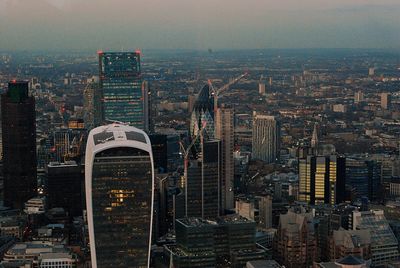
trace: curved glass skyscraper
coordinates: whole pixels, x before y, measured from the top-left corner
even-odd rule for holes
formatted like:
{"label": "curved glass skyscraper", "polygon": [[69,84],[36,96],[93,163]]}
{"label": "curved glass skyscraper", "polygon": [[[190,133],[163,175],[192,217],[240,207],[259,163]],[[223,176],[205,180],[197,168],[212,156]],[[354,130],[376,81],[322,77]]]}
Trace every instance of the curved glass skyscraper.
{"label": "curved glass skyscraper", "polygon": [[194,104],[193,109],[191,116],[190,129],[190,134],[192,138],[196,136],[199,130],[203,128],[203,124],[207,124],[205,126],[207,136],[211,139],[214,138],[215,131],[214,126],[214,98],[211,92],[211,87],[207,84],[200,91]]}
{"label": "curved glass skyscraper", "polygon": [[150,141],[145,132],[133,127],[115,124],[94,128],[89,135],[86,151],[85,168],[87,210],[92,267],[96,268],[123,267],[149,267],[152,223],[154,177],[153,160]]}

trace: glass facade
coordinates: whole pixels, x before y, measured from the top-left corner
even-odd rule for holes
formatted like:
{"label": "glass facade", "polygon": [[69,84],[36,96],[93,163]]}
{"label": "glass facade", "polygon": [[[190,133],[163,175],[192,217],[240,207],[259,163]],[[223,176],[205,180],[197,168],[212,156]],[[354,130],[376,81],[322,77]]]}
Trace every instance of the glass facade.
{"label": "glass facade", "polygon": [[299,201],[306,202],[312,204],[332,204],[330,205],[338,204],[345,201],[346,161],[344,157],[333,155],[328,156],[308,156],[305,158],[299,160]]}
{"label": "glass facade", "polygon": [[211,88],[209,85],[205,85],[200,91],[196,100],[194,104],[193,109],[191,116],[190,127],[190,133],[192,138],[196,136],[200,130],[204,127],[206,131],[206,135],[211,139],[214,138],[215,131],[214,124],[214,98],[211,92]]}
{"label": "glass facade", "polygon": [[99,152],[94,156],[92,179],[92,198],[94,231],[97,267],[148,267],[148,261],[151,218],[152,180],[152,165],[149,153],[140,149],[128,147],[116,147]]}
{"label": "glass facade", "polygon": [[23,209],[25,202],[37,194],[37,169],[36,152],[35,99],[28,94],[28,82],[24,81],[13,81],[8,84],[8,90],[1,95],[1,112],[2,134],[3,158],[4,197],[4,205],[10,207],[17,209]]}
{"label": "glass facade", "polygon": [[99,53],[100,75],[100,84],[102,95],[102,104],[103,120],[116,121],[127,123],[140,129],[145,129],[144,93],[142,86],[142,81],[140,63],[140,53],[136,52],[109,52],[105,53]]}
{"label": "glass facade", "polygon": [[202,155],[198,159],[190,161],[190,165],[187,167],[186,174],[186,183],[185,187],[186,197],[186,217],[214,218],[219,216],[220,206],[220,166],[221,160],[220,141],[216,140],[202,142]]}

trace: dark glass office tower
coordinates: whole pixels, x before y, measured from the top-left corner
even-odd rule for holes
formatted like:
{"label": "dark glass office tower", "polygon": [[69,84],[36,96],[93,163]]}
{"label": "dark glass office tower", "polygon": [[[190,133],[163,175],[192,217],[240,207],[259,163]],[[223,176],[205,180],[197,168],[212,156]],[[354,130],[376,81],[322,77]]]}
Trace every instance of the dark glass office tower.
{"label": "dark glass office tower", "polygon": [[299,160],[299,200],[305,202],[312,204],[328,204],[335,205],[344,202],[346,198],[345,186],[346,178],[346,161],[345,157],[336,155],[311,155]]}
{"label": "dark glass office tower", "polygon": [[103,120],[108,121],[116,121],[126,123],[137,128],[147,130],[148,128],[148,104],[147,87],[142,84],[142,80],[140,62],[140,52],[99,52],[100,80],[100,88],[102,96],[102,108]]}
{"label": "dark glass office tower", "polygon": [[201,155],[196,159],[190,161],[188,166],[185,171],[185,177],[186,217],[196,217],[208,219],[214,219],[220,215],[221,202],[220,193],[220,188],[221,180],[220,176],[221,162],[221,144],[219,140],[210,140],[201,143]]}
{"label": "dark glass office tower", "polygon": [[144,132],[136,128],[123,125],[114,124],[95,128],[90,132],[86,149],[85,170],[86,197],[92,267],[108,267],[149,267],[153,212],[154,180],[153,161],[150,140]]}
{"label": "dark glass office tower", "polygon": [[26,201],[36,195],[37,188],[36,165],[36,138],[35,115],[35,99],[28,92],[28,82],[22,81],[13,81],[8,84],[8,91],[1,95],[2,133],[3,157],[4,189],[4,205],[12,207],[16,209],[22,209]]}
{"label": "dark glass office tower", "polygon": [[61,207],[65,209],[70,217],[77,216],[82,216],[83,204],[82,190],[83,178],[83,171],[79,165],[74,161],[67,161],[64,163],[54,162],[50,162],[46,169],[46,179],[48,202],[48,207],[50,208]]}

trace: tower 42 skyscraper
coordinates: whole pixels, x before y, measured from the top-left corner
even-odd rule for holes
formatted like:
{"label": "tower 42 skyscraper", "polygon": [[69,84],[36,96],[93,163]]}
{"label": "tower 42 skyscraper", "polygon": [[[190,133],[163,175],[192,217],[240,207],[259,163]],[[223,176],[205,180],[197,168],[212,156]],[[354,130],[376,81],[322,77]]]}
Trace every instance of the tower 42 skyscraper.
{"label": "tower 42 skyscraper", "polygon": [[85,165],[86,195],[92,267],[149,267],[152,224],[154,172],[151,144],[149,138],[143,131],[133,127],[115,124],[95,128],[91,131],[87,143]]}
{"label": "tower 42 skyscraper", "polygon": [[8,85],[8,91],[1,95],[2,138],[3,151],[4,201],[5,206],[12,207],[16,209],[22,209],[26,201],[36,195],[37,182],[36,173],[36,138],[35,115],[35,99],[28,92],[28,82],[24,81],[11,81]]}

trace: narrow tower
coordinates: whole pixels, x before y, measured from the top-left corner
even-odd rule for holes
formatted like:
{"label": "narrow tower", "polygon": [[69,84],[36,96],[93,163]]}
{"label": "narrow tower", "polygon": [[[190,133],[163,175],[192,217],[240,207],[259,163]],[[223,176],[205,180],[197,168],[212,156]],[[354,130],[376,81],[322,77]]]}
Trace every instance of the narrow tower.
{"label": "narrow tower", "polygon": [[3,154],[4,196],[4,205],[10,207],[17,209],[24,209],[24,203],[37,194],[37,184],[36,169],[37,165],[36,156],[36,137],[35,114],[35,98],[28,95],[28,82],[24,81],[10,81],[7,92],[1,95],[2,138]]}
{"label": "narrow tower", "polygon": [[318,139],[318,124],[316,123],[315,122],[314,126],[311,142],[311,149],[312,147],[315,151],[317,149],[319,140]]}

